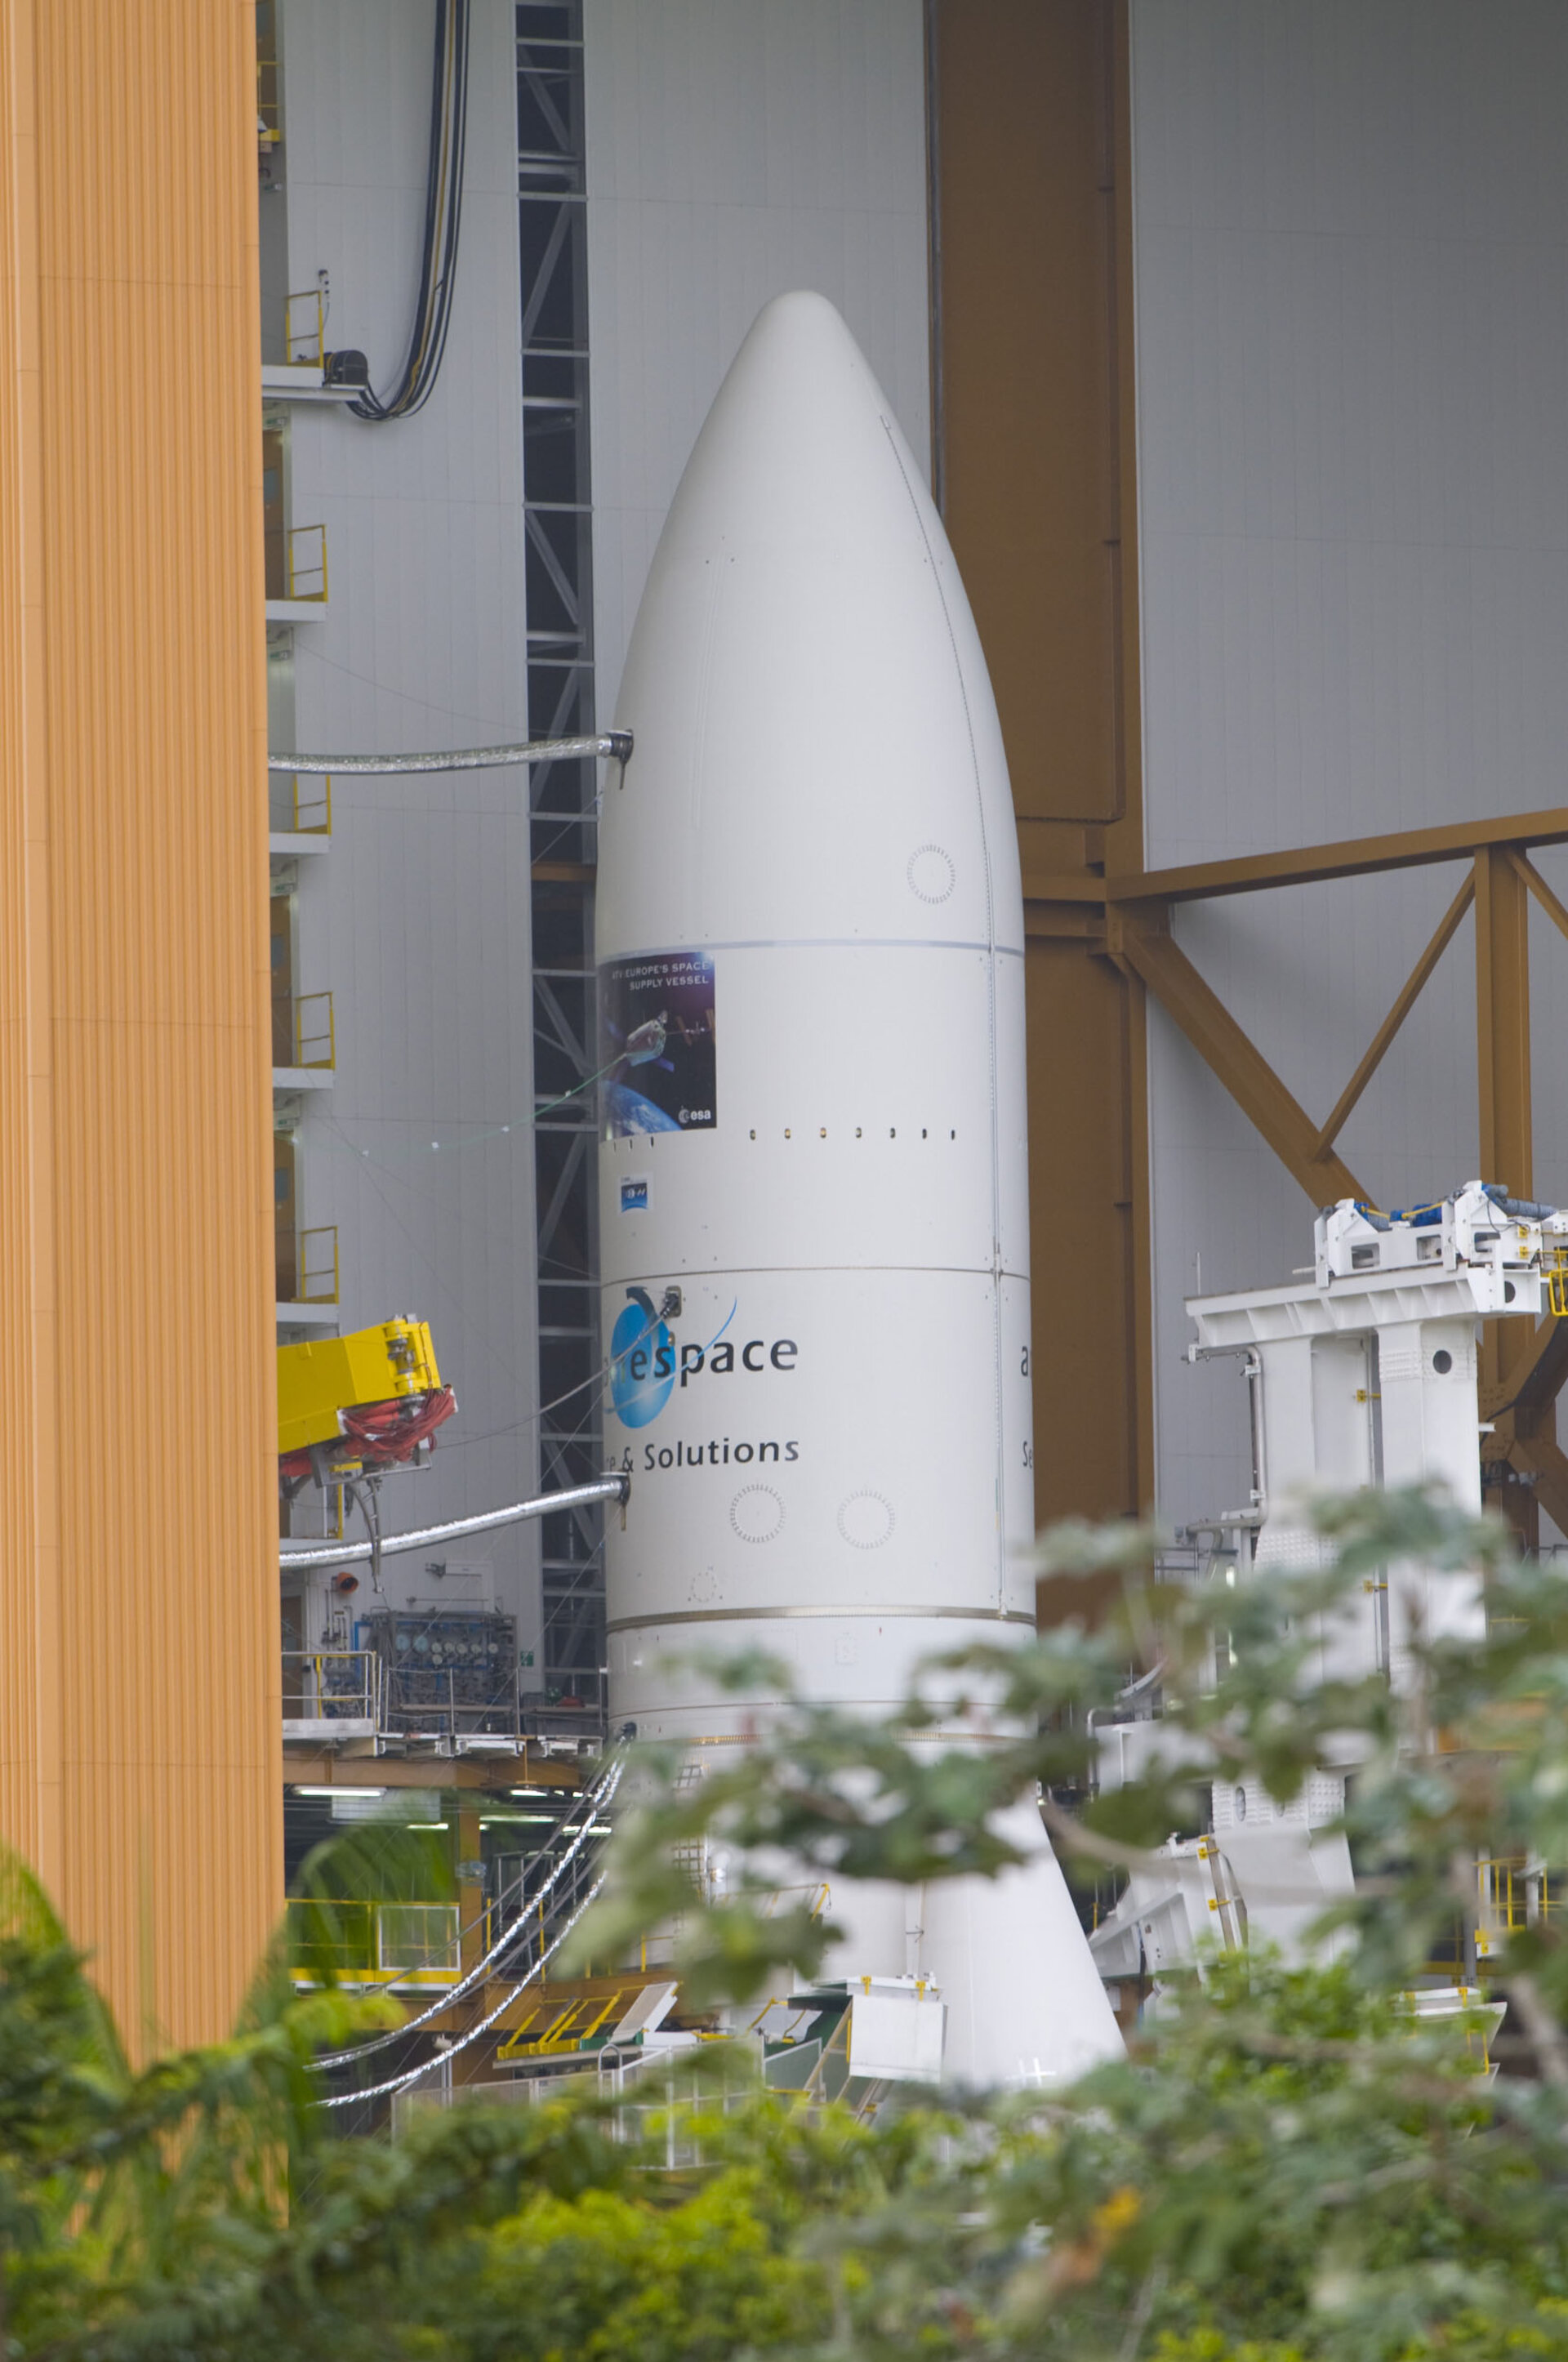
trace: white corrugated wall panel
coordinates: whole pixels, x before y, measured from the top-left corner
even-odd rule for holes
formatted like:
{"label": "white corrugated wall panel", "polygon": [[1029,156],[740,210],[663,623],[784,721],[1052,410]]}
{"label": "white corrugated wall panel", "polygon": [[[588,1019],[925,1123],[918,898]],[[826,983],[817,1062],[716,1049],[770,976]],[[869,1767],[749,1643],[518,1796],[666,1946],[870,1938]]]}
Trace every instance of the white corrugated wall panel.
{"label": "white corrugated wall panel", "polygon": [[[521,1496],[537,1488],[536,1396],[528,836],[523,774],[492,771],[447,778],[335,781],[332,852],[301,866],[300,982],[335,991],[338,1067],[331,1098],[306,1102],[303,1220],[339,1225],[345,1329],[405,1311],[427,1318],[461,1408],[427,1472],[388,1485],[388,1525],[425,1524]],[[473,0],[466,188],[456,298],[446,359],[429,405],[414,420],[370,426],[334,410],[295,407],[292,431],[293,521],[327,525],[331,596],[324,619],[296,632],[296,727],[302,745],[386,750],[490,743],[526,734],[514,36],[509,0]],[[330,345],[363,348],[378,388],[391,384],[404,355],[417,275],[428,139],[433,12],[429,0],[288,0],[287,164],[292,285],[308,288],[320,266],[331,273]],[[516,1575],[537,1548],[534,1528],[486,1537],[464,1555],[493,1563],[502,1606],[521,1604]],[[417,1561],[388,1562],[392,1599],[433,1594]]]}
{"label": "white corrugated wall panel", "polygon": [[597,681],[601,720],[612,715],[624,648],[664,513],[711,401],[752,319],[772,295],[804,285],[824,293],[843,310],[923,464],[930,442],[928,274],[922,10],[919,0],[584,0]]}
{"label": "white corrugated wall panel", "polygon": [[[1568,14],[1542,0],[1132,0],[1138,419],[1147,854],[1153,866],[1557,804],[1568,712],[1568,160],[1560,133],[1568,91]],[[1235,1506],[1245,1488],[1245,1406],[1235,1373],[1186,1368],[1184,1291],[1226,1287],[1279,1281],[1309,1258],[1309,1208],[1167,1021],[1150,1027],[1159,1483],[1164,1507],[1181,1518]],[[1325,1115],[1460,880],[1448,869],[1229,901],[1182,912],[1177,937],[1312,1113]],[[1475,1171],[1473,934],[1467,921],[1341,1142],[1350,1166],[1383,1202],[1407,1202]],[[1535,922],[1536,1189],[1568,1198],[1563,1065],[1550,1021],[1568,949]]]}

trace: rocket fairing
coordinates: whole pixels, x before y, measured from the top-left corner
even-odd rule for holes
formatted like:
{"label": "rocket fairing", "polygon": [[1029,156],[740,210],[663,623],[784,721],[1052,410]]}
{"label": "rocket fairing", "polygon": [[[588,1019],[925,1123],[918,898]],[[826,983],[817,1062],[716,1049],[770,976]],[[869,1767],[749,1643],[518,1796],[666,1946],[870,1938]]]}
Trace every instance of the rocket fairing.
{"label": "rocket fairing", "polygon": [[[609,1459],[635,1473],[629,1509],[606,1543],[612,1714],[663,1739],[734,1739],[767,1701],[728,1697],[690,1668],[691,1654],[759,1650],[790,1662],[802,1694],[878,1716],[900,1698],[917,1659],[1033,1629],[1032,1504],[1021,890],[1004,751],[981,648],[944,531],[889,407],[842,319],[821,296],[795,292],[768,304],[743,344],[701,433],[659,540],[628,653],[616,716],[636,750],[603,808],[597,905],[604,1133],[599,1169]],[[947,2003],[946,2072],[977,2083],[1068,2073],[1119,2047],[1114,2020],[1036,1813],[1013,1814],[1032,1861],[999,1881],[834,1892],[834,1975],[933,1977]]]}

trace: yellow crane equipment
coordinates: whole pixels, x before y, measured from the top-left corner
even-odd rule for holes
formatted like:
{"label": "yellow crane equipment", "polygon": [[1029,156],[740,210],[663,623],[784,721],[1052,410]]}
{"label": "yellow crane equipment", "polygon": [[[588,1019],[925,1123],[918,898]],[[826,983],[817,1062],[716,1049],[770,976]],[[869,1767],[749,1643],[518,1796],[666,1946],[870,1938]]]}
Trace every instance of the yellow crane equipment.
{"label": "yellow crane equipment", "polygon": [[373,1471],[408,1462],[458,1407],[450,1388],[442,1383],[428,1324],[411,1318],[397,1318],[346,1336],[315,1340],[278,1348],[279,1474],[285,1481],[329,1468]]}

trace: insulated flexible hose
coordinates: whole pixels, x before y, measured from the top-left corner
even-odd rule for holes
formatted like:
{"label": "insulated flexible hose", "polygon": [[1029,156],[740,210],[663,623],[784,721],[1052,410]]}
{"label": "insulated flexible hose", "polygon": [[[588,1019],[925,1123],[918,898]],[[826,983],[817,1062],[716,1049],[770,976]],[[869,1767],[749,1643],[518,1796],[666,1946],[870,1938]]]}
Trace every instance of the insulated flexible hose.
{"label": "insulated flexible hose", "polygon": [[433,2069],[460,2053],[492,2026],[497,2019],[543,1971],[601,1892],[604,1881],[601,1878],[591,1886],[563,1927],[525,1974],[507,1991],[488,2014],[436,2059],[425,2061],[401,2075],[359,2091],[323,2099],[312,2103],[318,2108],[336,2108],[395,2093],[408,2088]]}
{"label": "insulated flexible hose", "polygon": [[[383,1536],[378,1550],[381,1558],[407,1552],[565,1510],[613,1499],[624,1503],[629,1496],[630,1478],[623,1472],[614,1472],[591,1483],[422,1529]],[[279,1564],[284,1569],[345,1566],[371,1560],[376,1547],[368,1542],[296,1550],[282,1547]]]}
{"label": "insulated flexible hose", "polygon": [[[588,1816],[569,1847],[529,1903],[527,1918],[517,1921],[454,1986],[398,2028],[359,2045],[320,2057],[314,2065],[324,2070],[347,2065],[379,2052],[414,2034],[457,2003],[491,1973],[496,1964],[531,1937],[534,1915],[582,1849],[599,1812],[612,1802],[625,1765],[624,1750],[613,1760],[600,1782],[579,1801],[588,1805]],[[324,2102],[325,2106],[347,2104],[348,2101],[370,2097],[390,2085],[369,2092],[356,2092]],[[563,1829],[571,1823],[569,1811],[560,1825]],[[558,1945],[553,1944],[542,1958],[550,1958]],[[541,1959],[528,1974],[537,1973]]]}
{"label": "insulated flexible hose", "polygon": [[368,776],[450,772],[517,764],[535,764],[591,758],[615,759],[624,764],[633,750],[632,733],[617,730],[595,735],[551,739],[480,748],[381,755],[269,754],[269,770],[307,776]]}

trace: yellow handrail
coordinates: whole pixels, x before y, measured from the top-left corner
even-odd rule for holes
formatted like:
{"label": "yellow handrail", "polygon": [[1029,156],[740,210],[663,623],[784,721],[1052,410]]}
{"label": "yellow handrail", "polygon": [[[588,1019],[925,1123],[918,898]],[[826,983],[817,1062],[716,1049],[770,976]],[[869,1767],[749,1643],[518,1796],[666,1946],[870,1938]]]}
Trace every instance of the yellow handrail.
{"label": "yellow handrail", "polygon": [[328,597],[327,557],[325,524],[293,526],[286,535],[286,595],[291,601],[326,603]]}
{"label": "yellow handrail", "polygon": [[257,103],[259,144],[268,147],[279,145],[282,139],[281,107],[277,59],[259,57],[257,61]]}
{"label": "yellow handrail", "polygon": [[[373,1719],[376,1715],[376,1677],[380,1661],[373,1650],[316,1649],[282,1651],[286,1694],[289,1666],[297,1665],[303,1677],[307,1672],[315,1676],[314,1703],[319,1715],[333,1707],[342,1712],[357,1707],[360,1717]],[[355,1667],[358,1678],[354,1687],[332,1689],[323,1668],[330,1666]],[[300,1703],[305,1704],[303,1678],[300,1688]]]}
{"label": "yellow handrail", "polygon": [[[295,1029],[295,1066],[305,1069],[323,1070],[334,1069],[336,1054],[333,995],[329,989],[298,997],[294,1005]],[[314,1010],[308,1023],[305,1014],[307,1008]]]}
{"label": "yellow handrail", "polygon": [[[328,1225],[301,1231],[299,1235],[299,1302],[337,1304],[339,1300],[339,1274],[337,1225]],[[330,1241],[329,1259],[319,1253],[313,1263],[311,1242]]]}
{"label": "yellow handrail", "polygon": [[[325,361],[325,307],[322,291],[319,286],[290,294],[285,299],[285,357],[289,365],[321,368]],[[305,305],[304,326],[295,326],[295,305]]]}
{"label": "yellow handrail", "polygon": [[[335,1971],[344,1981],[372,1986],[400,1985],[439,1989],[455,1983],[460,1975],[458,1908],[447,1904],[345,1900],[324,1906],[309,1898],[290,1897],[288,1906],[291,1916],[304,1915],[308,1926],[329,1912],[338,1924],[338,1940],[329,1945]],[[417,1913],[417,1927],[429,1931],[428,1940],[419,1935],[412,1944],[401,1939],[414,1932],[410,1923]],[[389,1913],[402,1915],[389,1925]]]}
{"label": "yellow handrail", "polygon": [[[1535,1887],[1533,1912],[1543,1920],[1557,1907],[1550,1891],[1550,1874],[1544,1868],[1534,1873],[1521,1858],[1485,1859],[1477,1863],[1477,1892],[1482,1913],[1493,1920],[1492,1932],[1510,1932],[1530,1925],[1532,1910],[1531,1885]],[[1487,1932],[1485,1926],[1478,1931],[1478,1938],[1484,1938]]]}
{"label": "yellow handrail", "polygon": [[300,775],[292,775],[293,833],[319,833],[329,836],[332,833],[331,775],[308,780],[305,800],[302,803]]}

